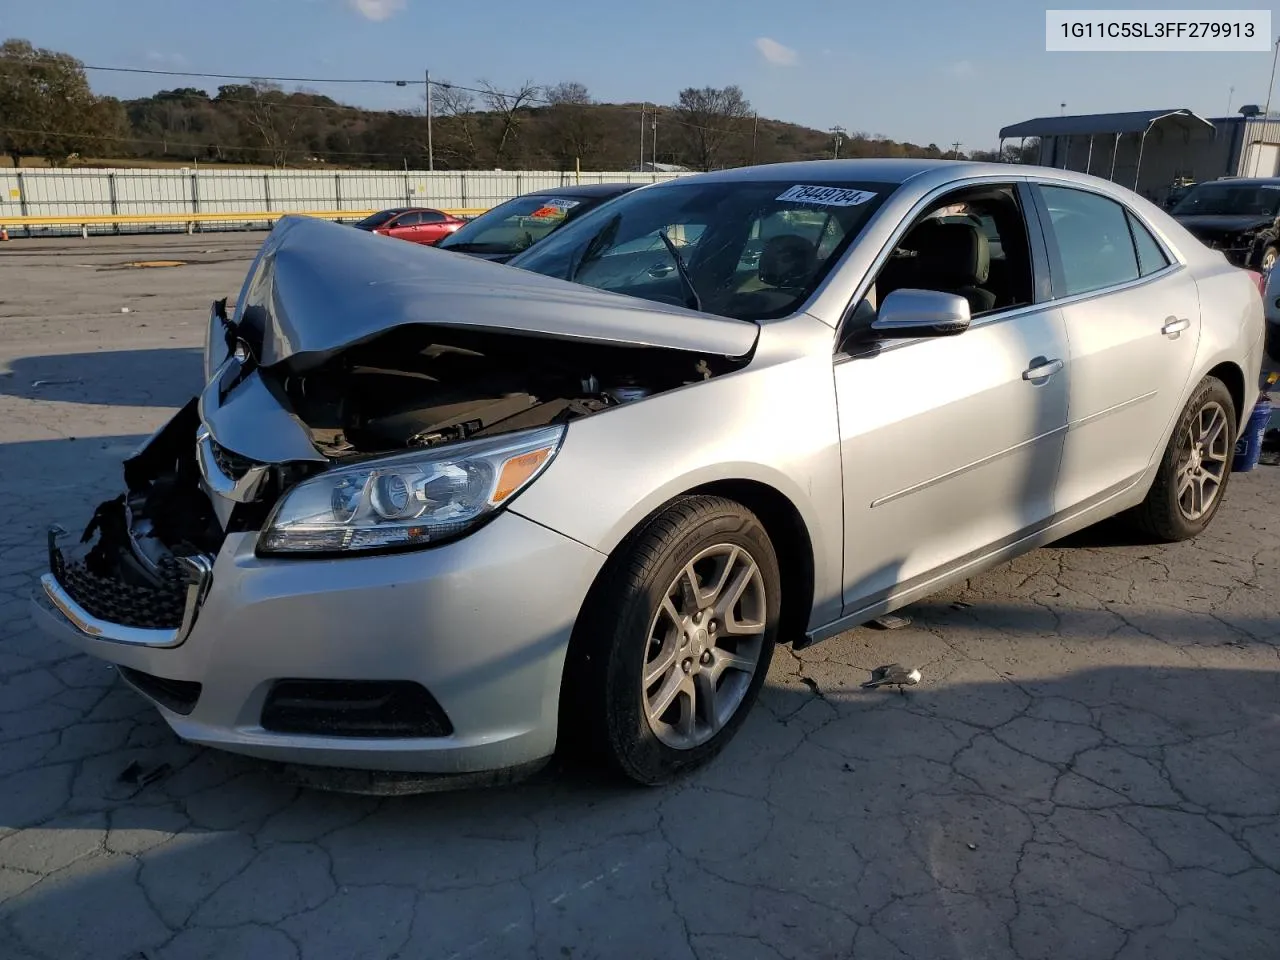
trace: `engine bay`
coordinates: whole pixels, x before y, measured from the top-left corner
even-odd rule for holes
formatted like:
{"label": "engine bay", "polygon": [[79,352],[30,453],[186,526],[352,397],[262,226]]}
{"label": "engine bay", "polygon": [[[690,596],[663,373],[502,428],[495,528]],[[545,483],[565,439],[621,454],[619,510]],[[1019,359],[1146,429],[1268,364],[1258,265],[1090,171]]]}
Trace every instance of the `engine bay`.
{"label": "engine bay", "polygon": [[322,365],[295,374],[284,363],[270,372],[292,411],[306,425],[318,450],[331,459],[420,448],[566,422],[728,372],[745,362],[664,348],[638,347],[434,327],[397,328],[373,340],[349,348]]}

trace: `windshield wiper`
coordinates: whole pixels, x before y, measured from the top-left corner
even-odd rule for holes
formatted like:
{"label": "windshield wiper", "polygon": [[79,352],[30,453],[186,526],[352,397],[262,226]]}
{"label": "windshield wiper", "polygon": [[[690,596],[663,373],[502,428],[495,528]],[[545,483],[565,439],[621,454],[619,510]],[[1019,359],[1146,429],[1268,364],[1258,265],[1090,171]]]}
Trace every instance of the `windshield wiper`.
{"label": "windshield wiper", "polygon": [[599,256],[616,233],[621,220],[621,214],[615,214],[587,243],[580,258],[567,277],[571,281],[575,281],[585,265]]}
{"label": "windshield wiper", "polygon": [[700,312],[702,311],[701,299],[691,279],[686,266],[678,250],[667,234],[666,229],[659,229],[658,234],[673,258],[677,272],[693,303],[693,307]]}

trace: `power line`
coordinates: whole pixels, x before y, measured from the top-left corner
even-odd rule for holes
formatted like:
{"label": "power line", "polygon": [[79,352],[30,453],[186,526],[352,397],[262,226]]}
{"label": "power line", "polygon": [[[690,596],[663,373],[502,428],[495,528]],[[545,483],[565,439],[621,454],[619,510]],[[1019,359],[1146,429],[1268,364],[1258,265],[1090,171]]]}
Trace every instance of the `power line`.
{"label": "power line", "polygon": [[[400,87],[424,86],[429,82],[424,79],[306,77],[269,76],[248,74],[233,74],[132,67],[80,64],[81,69],[88,71],[206,79],[315,84],[319,83],[385,85]],[[521,91],[505,91],[493,88],[474,87],[445,81],[429,81],[435,87],[462,91],[480,96],[499,97],[510,100],[556,106],[556,101]],[[713,127],[681,120],[668,113],[667,122],[711,133],[736,134],[745,131],[728,128]],[[288,104],[292,106],[323,110],[364,110],[367,108],[318,105]],[[18,63],[37,62],[51,63],[60,62],[55,58],[26,58],[9,61]],[[612,107],[630,112],[644,112],[643,106],[633,108],[622,104],[607,104]],[[227,99],[223,102],[260,102],[256,101],[235,101]],[[392,109],[368,112],[397,112]]]}

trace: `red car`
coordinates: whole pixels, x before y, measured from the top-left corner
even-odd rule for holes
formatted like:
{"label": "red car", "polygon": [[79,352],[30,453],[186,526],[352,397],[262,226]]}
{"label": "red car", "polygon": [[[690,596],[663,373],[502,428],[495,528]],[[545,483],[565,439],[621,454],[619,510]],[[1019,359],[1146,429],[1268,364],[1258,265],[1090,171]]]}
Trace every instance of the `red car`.
{"label": "red car", "polygon": [[395,208],[377,212],[354,224],[356,228],[422,244],[433,245],[463,226],[467,221],[450,215],[439,210],[426,208]]}

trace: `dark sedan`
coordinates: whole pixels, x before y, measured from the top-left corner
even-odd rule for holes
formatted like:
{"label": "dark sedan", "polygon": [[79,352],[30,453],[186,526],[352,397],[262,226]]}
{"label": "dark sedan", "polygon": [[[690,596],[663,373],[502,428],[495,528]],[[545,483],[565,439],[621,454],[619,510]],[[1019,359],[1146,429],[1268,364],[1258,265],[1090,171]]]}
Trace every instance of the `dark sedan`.
{"label": "dark sedan", "polygon": [[475,256],[491,261],[506,262],[564,225],[613,198],[635,189],[639,185],[626,183],[610,183],[549,189],[525,194],[498,205],[465,225],[437,244],[439,248]]}
{"label": "dark sedan", "polygon": [[1169,212],[1184,227],[1209,247],[1220,250],[1233,264],[1269,273],[1280,254],[1280,178],[1232,178],[1196,184]]}

